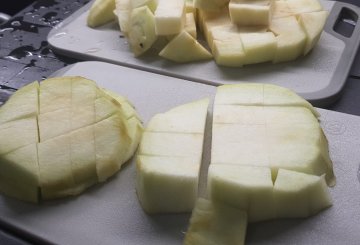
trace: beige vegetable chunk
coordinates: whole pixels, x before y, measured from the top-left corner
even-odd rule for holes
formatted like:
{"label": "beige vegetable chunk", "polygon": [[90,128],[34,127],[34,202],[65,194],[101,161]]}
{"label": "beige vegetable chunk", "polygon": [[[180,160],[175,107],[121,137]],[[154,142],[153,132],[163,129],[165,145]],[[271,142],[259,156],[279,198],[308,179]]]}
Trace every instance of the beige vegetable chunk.
{"label": "beige vegetable chunk", "polygon": [[194,7],[201,10],[210,11],[217,11],[217,10],[222,8],[228,5],[228,4],[230,0],[194,0]]}
{"label": "beige vegetable chunk", "polygon": [[273,0],[231,0],[229,4],[229,9],[231,20],[234,24],[242,26],[267,26],[270,24]]}
{"label": "beige vegetable chunk", "polygon": [[302,218],[311,216],[332,205],[332,202],[324,176],[311,175],[299,172],[282,169],[280,168],[273,185],[270,169],[265,167],[241,166],[228,164],[220,165],[210,165],[209,171],[208,184],[209,195],[211,200],[217,202],[242,210],[247,211],[249,222],[254,222],[278,218]]}
{"label": "beige vegetable chunk", "polygon": [[89,14],[87,20],[87,25],[90,27],[97,27],[107,23],[115,19],[115,14],[114,16],[113,12],[115,9],[115,0],[95,0],[90,9]]}
{"label": "beige vegetable chunk", "polygon": [[75,131],[70,134],[70,143],[71,165],[72,171],[75,184],[74,193],[78,194],[82,192],[87,188],[93,185],[98,182],[96,167],[96,157],[95,136],[94,127],[95,126],[91,125]]}
{"label": "beige vegetable chunk", "polygon": [[40,142],[38,146],[38,152],[40,176],[40,180],[41,198],[45,200],[63,197],[65,196],[74,195],[75,182],[72,171],[71,160],[71,143],[69,135],[63,135],[44,142]]}
{"label": "beige vegetable chunk", "polygon": [[275,57],[273,61],[275,63],[289,61],[296,59],[304,53],[306,40],[306,35],[301,26],[293,15],[288,17],[278,18],[273,20],[270,26],[271,31],[276,34],[277,46]]}
{"label": "beige vegetable chunk", "polygon": [[[202,134],[204,130],[204,125],[206,118],[207,112],[208,111],[204,109],[208,107],[209,101],[208,99],[203,99],[175,107],[164,113],[157,114],[152,117],[147,126],[146,131],[155,132],[170,132],[193,133],[197,133]],[[196,115],[196,117],[193,116]]]}
{"label": "beige vegetable chunk", "polygon": [[270,169],[265,167],[243,166],[227,164],[222,165],[218,164],[211,164],[209,169],[208,182],[208,187],[209,195],[212,200],[220,202],[247,212],[248,216],[249,222],[254,222],[271,219],[275,218],[275,211],[273,193],[273,183]]}
{"label": "beige vegetable chunk", "polygon": [[209,100],[203,99],[178,106],[166,112],[154,116],[150,121],[143,135],[138,152],[136,174],[137,183],[136,187],[139,200],[144,210],[149,213],[170,213],[187,212],[191,211],[194,206],[198,191],[198,183],[200,167],[202,159],[202,153],[205,125]]}
{"label": "beige vegetable chunk", "polygon": [[303,13],[315,12],[323,10],[323,8],[321,4],[318,0],[287,0],[289,8],[296,14]]}
{"label": "beige vegetable chunk", "polygon": [[1,108],[0,113],[0,123],[3,123],[16,120],[22,119],[28,117],[35,117],[38,113],[38,95],[39,85],[37,81],[35,81],[25,86],[20,90],[16,91],[9,99]]}
{"label": "beige vegetable chunk", "polygon": [[134,9],[139,7],[146,6],[154,13],[156,9],[158,4],[158,0],[130,0],[131,9]]}
{"label": "beige vegetable chunk", "polygon": [[[37,122],[36,117],[30,117],[22,119],[8,122],[0,125],[0,156],[7,153],[28,145],[33,144],[38,142],[38,137]],[[18,133],[21,128],[21,134]]]}
{"label": "beige vegetable chunk", "polygon": [[275,35],[271,32],[265,32],[263,33],[241,33],[240,36],[243,46],[246,55],[244,60],[244,64],[252,64],[266,62],[274,60],[277,45]]}
{"label": "beige vegetable chunk", "polygon": [[130,20],[128,36],[129,42],[131,49],[135,56],[139,56],[150,48],[156,40],[157,38],[155,31],[155,20],[153,14],[147,6],[143,6],[135,9],[131,12],[130,16]]}
{"label": "beige vegetable chunk", "polygon": [[311,104],[289,89],[282,87],[270,84],[252,83],[244,83],[240,85],[225,85],[218,87],[215,99],[215,105],[248,105],[271,106],[299,106],[308,108],[317,118],[319,114],[316,110]]}
{"label": "beige vegetable chunk", "polygon": [[321,33],[325,25],[328,14],[328,12],[326,11],[322,11],[318,12],[308,13],[303,13],[299,15],[299,20],[300,24],[303,28],[306,34],[306,44],[305,48],[304,53],[305,54],[309,53],[314,47],[320,38]]}
{"label": "beige vegetable chunk", "polygon": [[33,143],[35,144],[30,144],[7,153],[0,156],[0,192],[8,196],[24,201],[34,202],[34,203],[38,202],[39,194],[39,178],[38,155],[37,143]]}
{"label": "beige vegetable chunk", "polygon": [[289,218],[306,217],[313,215],[326,208],[332,205],[331,198],[327,188],[324,176],[316,176],[280,169],[274,185],[274,198],[276,214],[277,218]]}
{"label": "beige vegetable chunk", "polygon": [[115,13],[118,19],[118,24],[119,22],[120,29],[124,34],[128,34],[131,28],[130,23],[130,17],[133,10],[137,8],[145,6],[148,7],[153,14],[157,6],[157,0],[115,0],[115,7],[116,5]]}
{"label": "beige vegetable chunk", "polygon": [[209,201],[200,197],[197,201],[190,220],[190,224],[187,232],[185,236],[184,245],[216,245],[220,244],[225,245],[241,245],[245,243],[246,232],[247,228],[247,216],[246,212],[232,207],[215,202]]}
{"label": "beige vegetable chunk", "polygon": [[275,19],[280,18],[292,16],[296,15],[295,14],[292,9],[291,10],[288,1],[284,0],[275,0],[277,1],[273,1],[273,8],[272,17],[272,21]]}
{"label": "beige vegetable chunk", "polygon": [[166,0],[159,0],[157,8],[155,12],[155,29],[157,35],[171,35],[180,33],[183,30],[185,22],[185,13],[186,13],[184,0],[174,0],[170,1]]}
{"label": "beige vegetable chunk", "polygon": [[205,49],[202,45],[187,32],[183,30],[180,34],[175,37],[160,51],[159,55],[164,58],[168,59],[172,61],[181,63],[199,61],[211,59],[212,57],[211,53]]}
{"label": "beige vegetable chunk", "polygon": [[171,213],[188,212],[192,210],[197,196],[198,179],[200,167],[200,162],[197,157],[154,156],[140,155],[137,159],[137,185],[136,187],[139,200],[144,210],[148,213]]}
{"label": "beige vegetable chunk", "polygon": [[195,39],[197,38],[197,29],[195,20],[195,16],[193,12],[189,12],[191,13],[186,13],[186,19],[184,29],[186,31]]}
{"label": "beige vegetable chunk", "polygon": [[132,8],[131,9],[131,4],[130,0],[115,0],[115,13],[117,17],[119,25],[121,32],[125,33],[125,34],[129,32],[130,27],[129,24],[130,16]]}
{"label": "beige vegetable chunk", "polygon": [[94,125],[95,138],[96,160],[96,164],[98,179],[101,183],[106,180],[120,169],[122,164],[125,163],[131,142],[131,140],[126,129],[123,118],[118,113]]}
{"label": "beige vegetable chunk", "polygon": [[[311,111],[304,107],[311,108],[307,102],[299,100],[295,94],[290,97],[291,93],[283,93],[283,103],[277,103],[268,99],[272,98],[271,93],[275,94],[282,91],[282,88],[272,85],[261,86],[261,84],[251,85],[224,86],[219,88],[215,101],[212,141],[212,163],[219,164],[233,164],[271,167],[274,177],[279,168],[289,169],[315,175],[326,174],[327,183],[332,186],[335,182],[331,161],[329,155],[327,142],[323,132],[316,118]],[[252,97],[247,99],[246,95],[252,91]],[[282,121],[277,118],[287,118]],[[231,114],[237,115],[232,117]],[[243,92],[244,96],[240,96]],[[292,103],[294,107],[290,107]],[[272,89],[265,89],[267,87]]]}
{"label": "beige vegetable chunk", "polygon": [[240,84],[238,85],[224,85],[219,87],[216,95],[213,116],[211,162],[208,172],[208,193],[210,199],[239,209],[247,211],[249,222],[254,222],[278,218],[299,218],[311,216],[330,206],[331,199],[326,186],[335,186],[335,178],[329,152],[328,143],[319,123],[315,109],[307,102],[289,90],[274,85],[262,84]]}
{"label": "beige vegetable chunk", "polygon": [[203,33],[207,42],[211,49],[212,45],[211,43],[212,39],[210,37],[212,29],[212,28],[217,27],[228,26],[231,22],[228,7],[220,9],[213,11],[198,10],[198,21],[200,29]]}

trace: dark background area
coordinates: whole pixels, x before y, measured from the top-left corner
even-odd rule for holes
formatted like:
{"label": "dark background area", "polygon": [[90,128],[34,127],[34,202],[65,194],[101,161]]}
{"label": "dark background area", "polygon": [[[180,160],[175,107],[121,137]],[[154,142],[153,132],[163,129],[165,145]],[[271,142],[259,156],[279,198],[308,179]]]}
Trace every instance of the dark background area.
{"label": "dark background area", "polygon": [[17,13],[35,1],[33,0],[9,0],[11,1],[6,1],[6,4],[5,1],[1,4],[0,11],[9,15],[13,15]]}

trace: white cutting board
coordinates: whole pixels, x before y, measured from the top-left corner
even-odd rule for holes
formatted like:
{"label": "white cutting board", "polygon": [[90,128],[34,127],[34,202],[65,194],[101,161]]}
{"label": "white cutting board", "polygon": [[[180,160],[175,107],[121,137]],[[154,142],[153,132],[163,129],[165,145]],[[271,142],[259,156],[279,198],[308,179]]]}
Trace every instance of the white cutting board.
{"label": "white cutting board", "polygon": [[188,64],[180,64],[165,60],[156,54],[161,50],[157,48],[139,58],[135,58],[129,49],[127,41],[120,31],[117,23],[112,23],[95,29],[87,27],[86,20],[91,3],[81,9],[52,30],[48,37],[48,42],[56,52],[83,60],[97,60],[149,71],[189,80],[210,84],[238,83],[243,81],[272,83],[290,88],[315,104],[323,106],[334,101],[344,85],[359,43],[360,33],[360,24],[358,24],[351,38],[346,38],[334,32],[333,28],[342,9],[345,8],[360,14],[360,10],[355,6],[339,2],[335,4],[331,1],[321,0],[323,7],[331,12],[326,27],[316,48],[310,54],[295,61],[278,64],[267,63],[263,64],[249,65],[242,68],[218,67],[214,61],[197,62]]}
{"label": "white cutting board", "polygon": [[[34,205],[7,198],[0,195],[0,222],[24,232],[36,238],[58,244],[85,245],[93,244],[110,245],[116,244],[123,245],[171,245],[181,244],[189,220],[190,214],[148,216],[142,210],[138,202],[135,191],[135,174],[134,161],[132,160],[115,176],[105,183],[94,187],[77,197],[44,203],[40,205]],[[320,110],[322,125],[329,140],[331,153],[337,178],[337,184],[331,191],[335,206],[313,217],[306,219],[274,221],[250,225],[246,244],[360,244],[360,184],[358,176],[360,153],[360,117],[353,116],[324,110]],[[165,111],[177,105],[209,96],[213,99],[215,92],[215,87],[191,82],[119,66],[96,62],[83,62],[59,71],[54,75],[80,75],[95,80],[101,86],[112,90],[128,97],[136,107],[140,115],[146,122],[156,113]],[[209,163],[209,147],[210,131],[207,130],[205,145],[205,156],[203,160],[204,167]]]}

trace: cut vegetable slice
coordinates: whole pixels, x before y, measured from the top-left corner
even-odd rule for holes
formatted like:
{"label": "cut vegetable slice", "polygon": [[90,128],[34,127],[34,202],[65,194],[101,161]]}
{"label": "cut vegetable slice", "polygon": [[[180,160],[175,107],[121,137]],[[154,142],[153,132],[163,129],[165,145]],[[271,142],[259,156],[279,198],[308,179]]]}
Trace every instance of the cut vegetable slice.
{"label": "cut vegetable slice", "polygon": [[171,40],[159,54],[161,57],[177,62],[183,62],[198,61],[211,59],[212,55],[196,40],[188,33],[186,31],[182,31],[178,36]]}
{"label": "cut vegetable slice", "polygon": [[275,0],[277,1],[273,1],[273,7],[272,20],[276,19],[277,18],[281,18],[295,15],[295,13],[291,10],[287,1],[285,0]]}
{"label": "cut vegetable slice", "polygon": [[190,12],[192,13],[186,13],[186,19],[184,29],[187,32],[195,39],[197,38],[197,31],[195,19],[194,13]]}
{"label": "cut vegetable slice", "polygon": [[52,78],[44,80],[40,83],[39,100],[39,113],[42,114],[62,109],[71,108],[72,88],[72,81],[75,79],[79,79],[79,77],[72,77],[67,79],[59,78]]}
{"label": "cut vegetable slice", "polygon": [[194,206],[197,195],[198,181],[200,162],[197,157],[183,157],[161,156],[150,156],[140,155],[137,159],[137,193],[141,204],[145,211],[149,213],[170,213],[187,212],[191,211]]}
{"label": "cut vegetable slice", "polygon": [[327,11],[321,11],[319,12],[307,13],[303,13],[299,15],[299,21],[305,32],[307,37],[304,53],[305,54],[309,53],[314,47],[320,38],[321,33],[325,25],[327,19],[328,13]]}
{"label": "cut vegetable slice", "polygon": [[[30,144],[38,143],[38,135],[37,122],[36,117],[31,117],[27,118],[8,122],[0,125],[0,139],[0,156],[7,153]],[[21,134],[18,134],[20,130]]]}
{"label": "cut vegetable slice", "polygon": [[131,8],[132,9],[138,8],[139,7],[146,6],[154,13],[156,9],[158,4],[158,0],[130,0]]}
{"label": "cut vegetable slice", "polygon": [[137,162],[137,193],[141,204],[145,211],[151,213],[159,213],[188,212],[192,210],[197,196],[199,173],[202,157],[203,142],[207,112],[209,99],[203,99],[176,107],[164,113],[155,115],[150,121],[148,126],[145,130],[139,148]]}
{"label": "cut vegetable slice", "polygon": [[271,171],[269,168],[247,166],[231,165],[223,165],[211,164],[209,169],[208,182],[208,187],[209,195],[212,199],[242,210],[247,211],[249,222],[255,222],[263,220],[273,219],[275,217],[275,213],[273,195],[273,185]]}
{"label": "cut vegetable slice", "polygon": [[273,61],[276,51],[277,44],[276,43],[276,38],[272,32],[265,32],[263,33],[241,33],[240,35],[246,56],[245,57],[244,64],[252,64],[270,61]]}
{"label": "cut vegetable slice", "polygon": [[[0,140],[0,171],[0,191],[5,194],[26,201],[36,202],[40,199],[44,200],[79,194],[90,186],[100,181],[104,181],[119,170],[122,164],[132,156],[136,149],[141,136],[142,128],[140,119],[130,102],[118,95],[115,99],[96,86],[95,82],[79,77],[67,77],[63,78],[54,78],[43,81],[39,88],[36,82],[19,90],[0,114],[0,137],[7,140]],[[12,111],[22,101],[32,103],[23,107],[11,117]]]}
{"label": "cut vegetable slice", "polygon": [[323,9],[319,1],[320,0],[287,0],[289,8],[296,14],[303,13],[315,12],[323,10]]}
{"label": "cut vegetable slice", "polygon": [[35,117],[38,113],[39,107],[38,109],[39,83],[36,81],[25,86],[20,90],[16,91],[0,109],[0,123],[3,123],[15,120],[17,120],[29,117]]}
{"label": "cut vegetable slice", "polygon": [[122,164],[125,162],[127,154],[131,140],[124,124],[123,118],[119,115],[114,115],[100,122],[96,123],[94,127],[95,137],[96,160],[96,164],[98,179],[101,183],[106,180],[120,169]]}
{"label": "cut vegetable slice", "polygon": [[157,8],[155,12],[155,29],[157,35],[170,35],[177,34],[181,32],[184,26],[185,22],[185,0],[174,0],[170,1],[166,0],[159,0]]}
{"label": "cut vegetable slice", "polygon": [[293,60],[297,58],[304,53],[305,46],[306,40],[306,35],[302,29],[295,16],[290,16],[288,17],[278,18],[273,20],[270,26],[270,30],[276,34],[277,44],[276,54],[273,62],[277,63],[287,61]]}
{"label": "cut vegetable slice", "polygon": [[19,148],[0,157],[1,164],[0,165],[0,192],[4,194],[24,201],[35,202],[35,203],[39,201],[39,173],[37,149],[37,144],[35,143]]}
{"label": "cut vegetable slice", "polygon": [[90,9],[87,20],[87,25],[90,27],[97,27],[107,23],[115,19],[115,16],[113,12],[115,9],[115,0],[95,0]]}
{"label": "cut vegetable slice", "polygon": [[194,0],[194,7],[201,10],[212,11],[216,11],[219,9],[223,8],[228,5],[228,4],[230,0]]}
{"label": "cut vegetable slice", "polygon": [[241,165],[264,166],[269,166],[265,137],[266,128],[265,125],[251,125],[229,124],[215,124],[214,122],[213,127],[212,140],[211,163],[214,164],[236,164]]}
{"label": "cut vegetable slice", "polygon": [[170,156],[183,157],[192,156],[196,157],[201,158],[203,135],[201,134],[172,133],[152,132],[144,131],[142,139],[139,147],[139,154],[145,155],[166,156]]}
{"label": "cut vegetable slice", "polygon": [[129,26],[129,22],[131,11],[131,5],[130,0],[115,0],[115,5],[116,7],[115,12],[118,19],[119,26],[121,31],[124,33],[128,33],[130,28]]}
{"label": "cut vegetable slice", "polygon": [[305,217],[313,215],[326,208],[332,205],[332,201],[325,182],[324,176],[316,176],[280,169],[274,186],[274,197],[277,216],[279,218],[290,218]]}
{"label": "cut vegetable slice", "polygon": [[315,108],[308,102],[302,98],[292,91],[286,88],[274,85],[268,84],[256,84],[244,83],[240,85],[225,85],[218,87],[214,103],[217,105],[220,104],[255,105],[278,106],[300,106],[305,107],[312,111],[315,116],[319,115]]}
{"label": "cut vegetable slice", "polygon": [[231,0],[229,4],[229,11],[232,22],[237,25],[246,26],[268,26],[270,22],[272,9],[272,5],[273,1],[271,0],[244,0],[238,1],[240,0]]}
{"label": "cut vegetable slice", "polygon": [[218,203],[212,202],[200,197],[197,201],[190,220],[190,225],[185,236],[184,245],[216,245],[220,244],[225,245],[241,245],[245,243],[245,239],[247,227],[247,215],[245,211],[237,209]]}
{"label": "cut vegetable slice", "polygon": [[71,140],[68,135],[64,135],[49,140],[44,142],[40,142],[38,146],[38,153],[40,178],[41,198],[44,200],[58,198],[74,194],[75,182],[72,171],[71,160],[71,143],[70,145]]}
{"label": "cut vegetable slice", "polygon": [[70,134],[70,142],[71,166],[75,184],[74,190],[74,194],[78,194],[82,192],[87,188],[93,185],[98,182],[96,167],[96,155],[94,127],[95,126],[91,125],[75,131]]}
{"label": "cut vegetable slice", "polygon": [[155,32],[155,20],[153,14],[147,6],[143,6],[132,10],[130,15],[129,36],[129,43],[132,50],[135,56],[139,56],[150,48],[156,40],[157,36]]}
{"label": "cut vegetable slice", "polygon": [[147,131],[156,132],[195,133],[203,134],[204,130],[207,112],[207,108],[209,103],[209,98],[204,99],[181,105],[170,110],[165,113],[155,115],[151,119],[148,124],[146,129]]}
{"label": "cut vegetable slice", "polygon": [[106,89],[103,89],[104,92],[109,95],[117,101],[120,106],[121,110],[122,110],[125,117],[127,119],[134,117],[138,118],[140,121],[140,117],[136,111],[134,105],[132,105],[130,101],[126,98],[116,93]]}

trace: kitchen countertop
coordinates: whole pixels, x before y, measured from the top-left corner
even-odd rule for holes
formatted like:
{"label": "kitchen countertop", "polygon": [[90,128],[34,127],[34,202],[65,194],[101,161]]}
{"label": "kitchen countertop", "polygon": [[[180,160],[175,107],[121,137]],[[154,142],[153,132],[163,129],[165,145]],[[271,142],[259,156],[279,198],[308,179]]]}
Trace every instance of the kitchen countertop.
{"label": "kitchen countertop", "polygon": [[[41,81],[46,78],[55,71],[65,66],[78,62],[77,60],[59,55],[52,52],[46,40],[47,34],[53,27],[85,4],[90,0],[38,0],[16,14],[7,22],[0,26],[0,106],[17,89],[35,80]],[[360,96],[356,94],[360,91],[360,51],[354,62],[351,70],[341,98],[336,102],[326,109],[360,116]],[[18,245],[33,244],[28,240],[26,235],[14,233],[13,230],[0,224],[0,244],[11,244]],[[359,0],[341,0],[345,2],[360,6]],[[351,25],[351,21],[344,21],[346,30],[347,25]]]}

